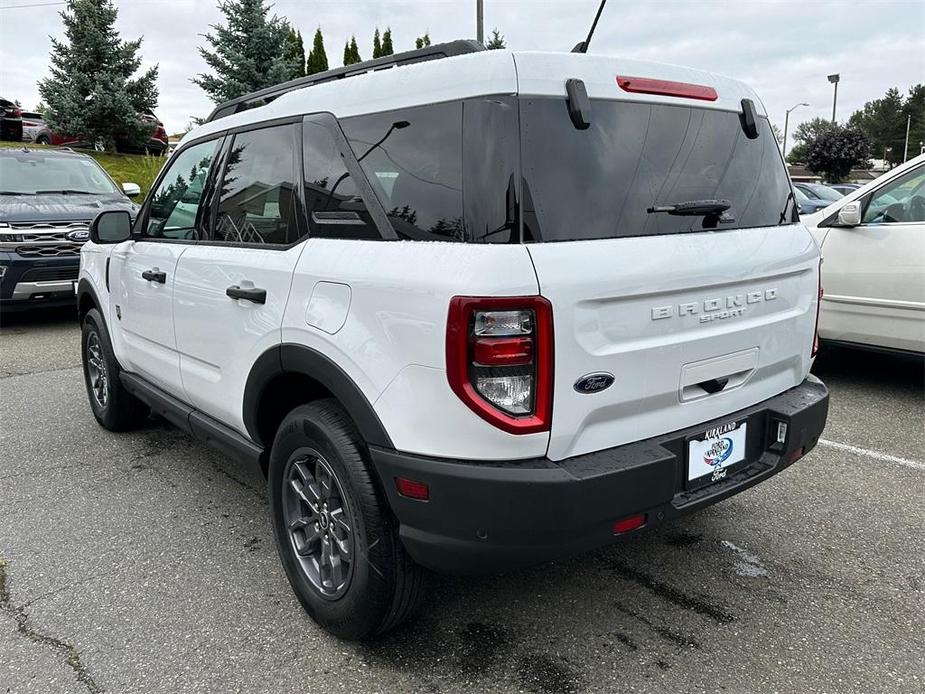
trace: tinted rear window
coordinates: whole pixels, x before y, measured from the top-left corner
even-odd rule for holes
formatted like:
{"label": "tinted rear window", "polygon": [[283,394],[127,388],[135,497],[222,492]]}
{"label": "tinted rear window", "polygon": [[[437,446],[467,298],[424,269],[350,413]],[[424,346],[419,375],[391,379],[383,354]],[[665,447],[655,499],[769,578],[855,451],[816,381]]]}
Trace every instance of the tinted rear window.
{"label": "tinted rear window", "polygon": [[759,118],[759,138],[751,140],[745,136],[737,113],[681,106],[592,100],[591,127],[578,131],[571,123],[564,100],[551,98],[521,99],[521,132],[524,185],[524,241],[562,241],[682,233],[710,228],[710,219],[646,212],[649,208],[697,200],[728,200],[732,206],[720,221],[711,220],[717,230],[777,225],[797,221],[792,203],[787,202],[791,187],[767,118]]}

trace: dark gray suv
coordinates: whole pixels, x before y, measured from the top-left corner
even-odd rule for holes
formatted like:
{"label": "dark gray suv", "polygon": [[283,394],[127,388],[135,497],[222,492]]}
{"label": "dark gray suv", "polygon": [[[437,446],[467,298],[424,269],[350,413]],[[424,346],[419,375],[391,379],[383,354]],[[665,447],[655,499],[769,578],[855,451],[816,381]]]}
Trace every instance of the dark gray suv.
{"label": "dark gray suv", "polygon": [[32,150],[24,149],[0,149],[0,307],[4,310],[39,305],[57,305],[73,303],[75,299],[74,284],[78,276],[80,248],[88,238],[88,225],[100,211],[112,209],[124,209],[134,216],[137,207],[128,196],[140,192],[136,184],[124,184],[122,190],[91,156],[64,150]]}

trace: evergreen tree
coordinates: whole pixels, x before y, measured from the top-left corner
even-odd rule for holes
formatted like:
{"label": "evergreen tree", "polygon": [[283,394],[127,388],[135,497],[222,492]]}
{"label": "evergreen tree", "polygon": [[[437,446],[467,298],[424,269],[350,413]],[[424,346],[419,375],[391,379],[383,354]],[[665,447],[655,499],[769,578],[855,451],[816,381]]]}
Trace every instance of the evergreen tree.
{"label": "evergreen tree", "polygon": [[425,33],[422,37],[418,37],[415,42],[416,46],[419,49],[431,45],[431,41],[429,35],[429,33]]}
{"label": "evergreen tree", "polygon": [[329,67],[325,49],[324,47],[322,31],[319,26],[316,30],[313,41],[313,46],[308,58],[306,73],[309,75],[327,71]]}
{"label": "evergreen tree", "polygon": [[142,59],[138,54],[142,39],[123,41],[114,27],[118,12],[110,0],[68,0],[66,7],[60,14],[65,28],[65,40],[51,39],[52,44],[50,76],[39,82],[40,95],[47,106],[44,118],[53,130],[65,135],[90,138],[94,142],[100,142],[108,149],[114,149],[116,137],[124,138],[134,144],[142,144],[151,136],[154,123],[144,123],[139,117],[139,113],[152,110],[157,106],[158,92],[156,84],[159,68],[153,67],[136,77]]}
{"label": "evergreen tree", "polygon": [[373,49],[372,58],[376,59],[382,56],[382,48],[379,30],[377,26],[374,33],[373,42]]}
{"label": "evergreen tree", "polygon": [[381,56],[386,56],[394,54],[391,31],[388,27],[387,28],[383,35],[382,39]]}
{"label": "evergreen tree", "polygon": [[305,76],[306,72],[306,60],[303,39],[300,32],[293,29],[289,26],[287,34],[287,59],[289,64],[290,74],[290,79],[293,79]]}
{"label": "evergreen tree", "polygon": [[265,0],[220,0],[218,6],[225,17],[225,24],[212,25],[213,33],[203,35],[212,48],[199,47],[200,53],[215,74],[199,74],[192,81],[204,89],[215,102],[222,102],[288,80],[292,72],[288,54],[288,25],[276,16],[268,17],[270,8],[265,4]]}
{"label": "evergreen tree", "polygon": [[349,65],[353,64],[352,54],[349,41],[345,42],[343,58],[343,64],[345,67]]}
{"label": "evergreen tree", "polygon": [[358,63],[362,61],[362,59],[359,53],[358,46],[356,41],[355,36],[352,36],[350,46],[350,50],[352,58],[352,63]]}
{"label": "evergreen tree", "polygon": [[862,109],[853,113],[848,122],[862,129],[871,141],[874,156],[878,158],[883,155],[892,166],[903,162],[907,119],[911,114],[910,131],[910,152],[917,153],[916,145],[925,132],[925,85],[919,84],[910,89],[908,96],[905,100],[897,88],[890,88],[883,97],[866,103]]}
{"label": "evergreen tree", "polygon": [[502,49],[507,48],[503,37],[497,28],[492,28],[492,36],[486,44],[486,49]]}

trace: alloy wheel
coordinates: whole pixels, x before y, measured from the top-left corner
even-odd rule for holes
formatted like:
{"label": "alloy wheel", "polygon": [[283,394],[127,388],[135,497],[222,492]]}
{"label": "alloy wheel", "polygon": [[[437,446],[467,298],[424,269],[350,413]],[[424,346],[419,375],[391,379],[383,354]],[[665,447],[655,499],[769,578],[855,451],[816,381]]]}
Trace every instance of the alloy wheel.
{"label": "alloy wheel", "polygon": [[349,510],[342,486],[330,465],[319,452],[312,449],[300,449],[293,456],[287,465],[283,489],[285,520],[290,543],[304,575],[315,589],[326,599],[337,599],[346,592],[352,576],[354,539]]}
{"label": "alloy wheel", "polygon": [[91,332],[87,341],[87,365],[88,379],[93,397],[99,407],[105,408],[108,402],[109,391],[108,376],[106,365],[104,361],[99,337],[96,332]]}

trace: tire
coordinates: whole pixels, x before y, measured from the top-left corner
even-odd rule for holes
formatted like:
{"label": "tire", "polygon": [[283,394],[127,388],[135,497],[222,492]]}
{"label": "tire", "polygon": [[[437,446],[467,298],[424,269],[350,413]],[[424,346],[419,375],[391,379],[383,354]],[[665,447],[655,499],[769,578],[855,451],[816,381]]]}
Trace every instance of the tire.
{"label": "tire", "polygon": [[[397,525],[377,488],[366,459],[366,447],[345,411],[334,399],[324,399],[297,407],[284,418],[271,449],[268,476],[270,509],[277,548],[292,588],[312,620],[339,638],[360,641],[387,632],[411,616],[421,604],[425,589],[424,570],[412,562],[398,538]],[[326,550],[332,559],[324,559]]]}
{"label": "tire", "polygon": [[45,134],[41,134],[36,138],[35,143],[41,145],[51,145],[51,140],[49,136]]}
{"label": "tire", "polygon": [[125,389],[119,377],[121,369],[114,355],[108,331],[98,310],[94,308],[88,311],[82,322],[81,349],[85,385],[91,408],[98,423],[106,429],[115,432],[126,431],[138,428],[148,416],[149,408]]}

